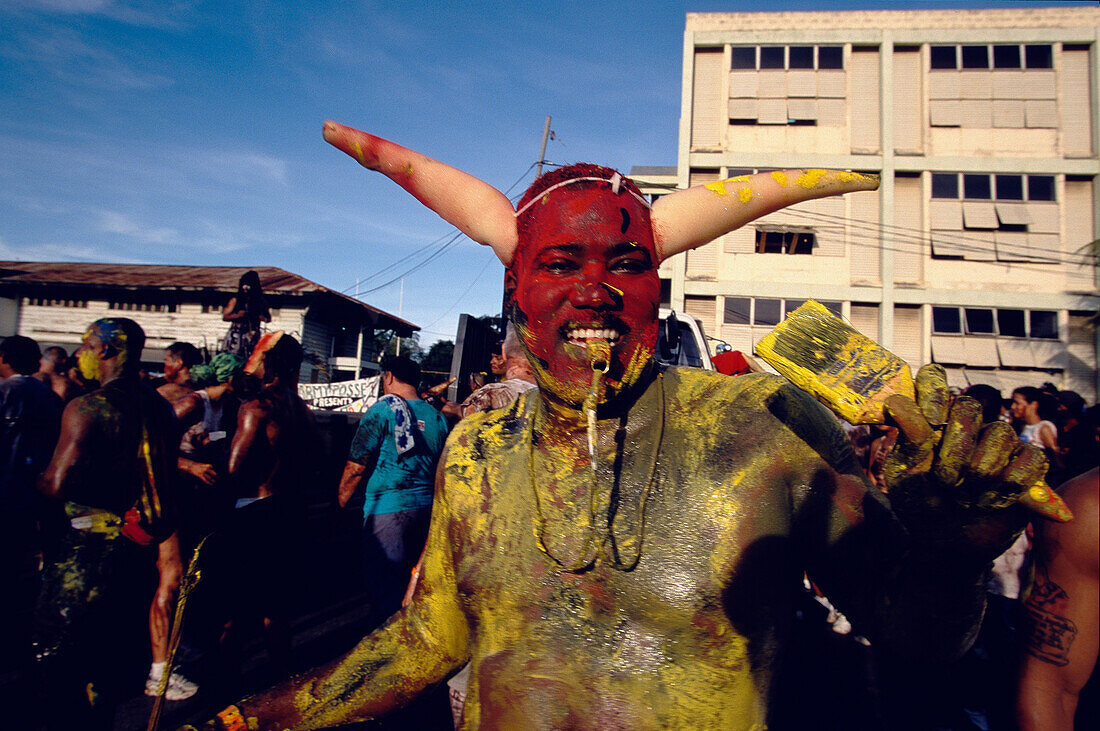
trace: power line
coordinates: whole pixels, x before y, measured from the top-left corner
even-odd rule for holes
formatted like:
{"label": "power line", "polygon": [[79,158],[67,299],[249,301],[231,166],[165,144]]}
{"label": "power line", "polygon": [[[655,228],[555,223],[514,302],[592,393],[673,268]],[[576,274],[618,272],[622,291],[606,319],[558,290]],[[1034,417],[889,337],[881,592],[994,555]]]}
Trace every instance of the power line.
{"label": "power line", "polygon": [[[449,232],[368,276],[360,279],[357,283],[340,291],[345,294],[366,282],[394,269],[399,265],[425,253],[433,247],[440,247],[419,263],[412,266],[384,283],[358,293],[360,296],[372,293],[385,288],[417,271],[438,258],[449,249],[453,248],[456,243],[464,234],[454,229]],[[507,197],[538,163],[531,163],[528,167],[503,193]]]}

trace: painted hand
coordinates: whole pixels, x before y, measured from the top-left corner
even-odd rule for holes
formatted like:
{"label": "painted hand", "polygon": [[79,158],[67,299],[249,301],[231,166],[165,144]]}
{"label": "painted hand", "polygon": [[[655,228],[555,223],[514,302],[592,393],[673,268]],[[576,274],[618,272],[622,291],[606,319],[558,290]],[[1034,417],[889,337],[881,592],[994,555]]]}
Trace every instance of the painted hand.
{"label": "painted hand", "polygon": [[892,507],[913,536],[916,545],[966,569],[981,569],[1011,545],[1028,520],[1028,511],[1020,503],[1020,497],[1045,474],[1047,462],[1041,448],[1020,443],[1010,425],[998,421],[983,425],[979,402],[964,396],[951,400],[943,367],[934,364],[922,367],[916,376],[916,402],[903,396],[890,396],[885,403],[886,414],[900,430],[896,448],[885,460],[884,475]]}

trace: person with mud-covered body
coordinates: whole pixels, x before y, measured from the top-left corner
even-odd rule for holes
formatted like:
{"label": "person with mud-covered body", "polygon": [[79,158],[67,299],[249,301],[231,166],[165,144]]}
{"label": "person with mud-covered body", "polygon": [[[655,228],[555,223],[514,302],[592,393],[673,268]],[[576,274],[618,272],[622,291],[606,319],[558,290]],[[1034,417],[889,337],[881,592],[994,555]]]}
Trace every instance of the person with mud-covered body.
{"label": "person with mud-covered body", "polygon": [[[505,264],[509,309],[539,384],[508,408],[466,416],[451,435],[441,461],[423,573],[411,603],[345,657],[224,710],[220,726],[313,729],[382,716],[471,661],[464,728],[763,728],[773,711],[772,681],[804,570],[876,642],[918,655],[951,658],[965,649],[981,609],[980,574],[1014,536],[1019,507],[977,514],[944,498],[974,453],[983,456],[961,489],[981,497],[1003,490],[1016,494],[1037,475],[1032,451],[1012,461],[1016,441],[999,432],[976,448],[977,405],[961,399],[948,417],[943,371],[926,370],[918,377],[920,407],[901,397],[891,410],[906,436],[888,468],[892,506],[867,484],[834,417],[782,378],[758,373],[734,379],[697,369],[663,368],[655,362],[660,260],[797,200],[875,186],[873,181],[852,174],[810,170],[758,175],[671,194],[653,213],[632,182],[605,168],[578,164],[537,179],[514,213],[505,197],[470,176],[370,135],[328,122],[325,137],[368,167],[385,172],[474,239],[492,245]],[[924,413],[970,444],[932,457],[936,441]]]}
{"label": "person with mud-covered body", "polygon": [[228,460],[228,481],[235,497],[234,509],[202,550],[212,594],[226,599],[227,615],[222,645],[230,657],[226,665],[230,672],[239,667],[240,625],[243,619],[261,619],[269,656],[279,672],[286,672],[290,662],[288,612],[296,564],[294,547],[299,536],[304,492],[312,474],[311,456],[315,451],[314,425],[307,406],[297,395],[298,376],[302,358],[302,346],[290,335],[276,331],[260,338],[243,371],[261,386],[255,392],[239,394],[242,399]]}
{"label": "person with mud-covered body", "polygon": [[174,483],[178,434],[171,406],[137,376],[145,334],[134,321],[124,318],[106,318],[95,321],[85,333],[77,357],[83,377],[101,383],[101,388],[72,400],[63,411],[60,436],[51,460],[37,487],[45,496],[62,502],[71,524],[63,537],[57,561],[46,568],[35,621],[35,642],[44,670],[48,725],[60,729],[111,728],[115,704],[131,671],[137,672],[147,640],[149,599],[156,584],[157,545],[175,530]]}

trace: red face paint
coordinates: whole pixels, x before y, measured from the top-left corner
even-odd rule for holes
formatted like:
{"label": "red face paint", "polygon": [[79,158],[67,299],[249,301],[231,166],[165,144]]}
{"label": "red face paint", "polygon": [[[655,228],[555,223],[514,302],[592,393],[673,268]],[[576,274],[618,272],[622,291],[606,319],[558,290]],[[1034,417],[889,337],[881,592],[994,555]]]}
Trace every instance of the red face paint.
{"label": "red face paint", "polygon": [[588,338],[608,338],[612,345],[611,366],[604,379],[607,389],[600,401],[607,400],[639,380],[656,347],[659,284],[649,211],[631,195],[612,193],[607,185],[589,189],[555,191],[531,207],[512,271],[516,281],[517,328],[524,346],[533,357],[535,374],[540,386],[559,399],[576,406],[583,402],[593,377],[585,346]]}

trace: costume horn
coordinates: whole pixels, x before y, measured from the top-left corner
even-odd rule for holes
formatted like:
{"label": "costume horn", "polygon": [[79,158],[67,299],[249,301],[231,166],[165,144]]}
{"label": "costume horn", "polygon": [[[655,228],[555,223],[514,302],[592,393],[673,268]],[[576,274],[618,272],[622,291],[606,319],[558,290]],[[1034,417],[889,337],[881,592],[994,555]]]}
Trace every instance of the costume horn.
{"label": "costume horn", "polygon": [[878,189],[880,177],[844,171],[815,169],[800,169],[759,173],[696,186],[661,197],[653,205],[651,217],[658,258],[664,260],[675,254],[701,246],[760,217],[799,202],[855,191]]}
{"label": "costume horn", "polygon": [[331,121],[324,122],[324,140],[355,158],[363,167],[383,173],[448,222],[478,243],[490,246],[506,267],[511,265],[518,241],[515,211],[507,197],[490,185],[464,172],[384,139]]}

